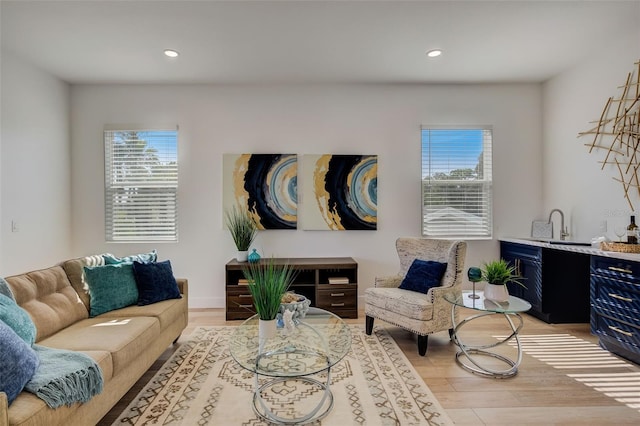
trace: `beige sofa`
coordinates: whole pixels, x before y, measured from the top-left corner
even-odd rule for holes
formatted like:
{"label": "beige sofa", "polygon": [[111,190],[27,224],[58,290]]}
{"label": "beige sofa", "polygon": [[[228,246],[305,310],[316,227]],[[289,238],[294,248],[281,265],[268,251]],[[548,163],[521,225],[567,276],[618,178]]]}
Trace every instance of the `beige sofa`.
{"label": "beige sofa", "polygon": [[103,391],[86,403],[52,409],[36,396],[24,391],[8,407],[6,395],[0,392],[0,426],[15,425],[94,425],[117,403],[162,353],[178,338],[188,322],[188,284],[186,279],[177,279],[182,298],[167,300],[144,306],[130,306],[89,318],[89,296],[83,278],[83,266],[99,264],[101,256],[91,256],[66,261],[53,267],[5,278],[18,304],[29,313],[37,329],[36,343],[40,345],[83,352],[92,357],[102,369],[104,380]]}

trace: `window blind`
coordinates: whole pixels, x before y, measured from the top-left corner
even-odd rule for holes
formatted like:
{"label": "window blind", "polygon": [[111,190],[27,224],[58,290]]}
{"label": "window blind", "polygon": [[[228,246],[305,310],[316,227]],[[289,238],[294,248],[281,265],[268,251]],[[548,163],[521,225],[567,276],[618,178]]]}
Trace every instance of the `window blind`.
{"label": "window blind", "polygon": [[422,151],[422,190],[423,219],[422,236],[435,237],[475,239],[492,238],[492,131],[490,127],[483,126],[479,128],[445,128],[423,127],[421,131]]}
{"label": "window blind", "polygon": [[106,241],[177,241],[177,200],[178,178],[177,143],[177,130],[104,130],[105,159],[105,195]]}

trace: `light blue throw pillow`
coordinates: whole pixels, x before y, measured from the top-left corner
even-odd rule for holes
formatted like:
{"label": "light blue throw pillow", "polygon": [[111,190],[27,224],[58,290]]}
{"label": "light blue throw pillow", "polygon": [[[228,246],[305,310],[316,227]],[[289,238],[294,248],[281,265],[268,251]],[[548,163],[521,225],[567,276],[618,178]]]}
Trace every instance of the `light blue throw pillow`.
{"label": "light blue throw pillow", "polygon": [[23,309],[12,299],[0,293],[0,320],[13,329],[16,334],[24,340],[27,344],[31,345],[35,342],[35,338],[37,333],[35,325],[27,312]]}
{"label": "light blue throw pillow", "polygon": [[9,405],[13,402],[23,389],[26,384],[33,376],[39,364],[39,359],[35,351],[9,326],[0,320],[0,391],[6,393]]}
{"label": "light blue throw pillow", "polygon": [[110,265],[91,267],[84,267],[85,277],[89,288],[90,302],[90,317],[94,317],[103,313],[135,304],[138,300],[138,291],[132,265],[133,264],[127,263],[116,265]]}
{"label": "light blue throw pillow", "polygon": [[144,253],[122,257],[117,257],[112,254],[108,253],[103,255],[104,260],[106,265],[110,265],[121,264],[126,263],[131,264],[136,261],[143,263],[151,263],[157,261],[157,254],[156,250],[152,250],[152,251],[148,253]]}

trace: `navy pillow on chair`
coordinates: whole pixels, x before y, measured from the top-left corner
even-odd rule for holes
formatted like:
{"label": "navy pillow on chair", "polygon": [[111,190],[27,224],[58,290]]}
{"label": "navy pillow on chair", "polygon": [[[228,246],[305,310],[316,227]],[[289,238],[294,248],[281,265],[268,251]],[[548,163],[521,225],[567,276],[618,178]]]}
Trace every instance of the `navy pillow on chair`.
{"label": "navy pillow on chair", "polygon": [[169,299],[178,299],[182,297],[178,288],[177,283],[173,274],[171,265],[169,260],[155,263],[142,263],[134,260],[133,267],[139,294],[138,303],[139,306],[146,305]]}
{"label": "navy pillow on chair", "polygon": [[448,264],[435,261],[428,261],[417,259],[415,259],[411,265],[399,288],[418,292],[426,294],[430,288],[439,286],[446,270]]}

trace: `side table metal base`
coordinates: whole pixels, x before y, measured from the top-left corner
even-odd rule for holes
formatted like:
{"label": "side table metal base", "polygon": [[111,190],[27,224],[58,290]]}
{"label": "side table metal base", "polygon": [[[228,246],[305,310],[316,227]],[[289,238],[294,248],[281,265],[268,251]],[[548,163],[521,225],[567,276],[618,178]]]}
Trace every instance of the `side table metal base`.
{"label": "side table metal base", "polygon": [[[455,324],[455,310],[458,305],[453,305],[452,310],[452,317],[454,326],[453,341],[460,349],[456,354],[456,360],[459,365],[466,370],[482,376],[494,378],[507,378],[515,376],[518,372],[518,368],[522,360],[522,349],[518,334],[523,325],[523,318],[517,313],[509,313],[485,312],[467,317],[458,324]],[[458,333],[463,326],[472,321],[490,315],[499,315],[504,317],[509,325],[512,333],[503,339],[495,343],[484,345],[474,345],[466,344],[460,340]],[[515,338],[517,356],[515,360],[501,354],[488,350],[507,343]],[[499,360],[509,367],[506,369],[497,369],[489,368],[482,364],[481,357],[491,357]],[[517,318],[517,327],[511,317]]]}

